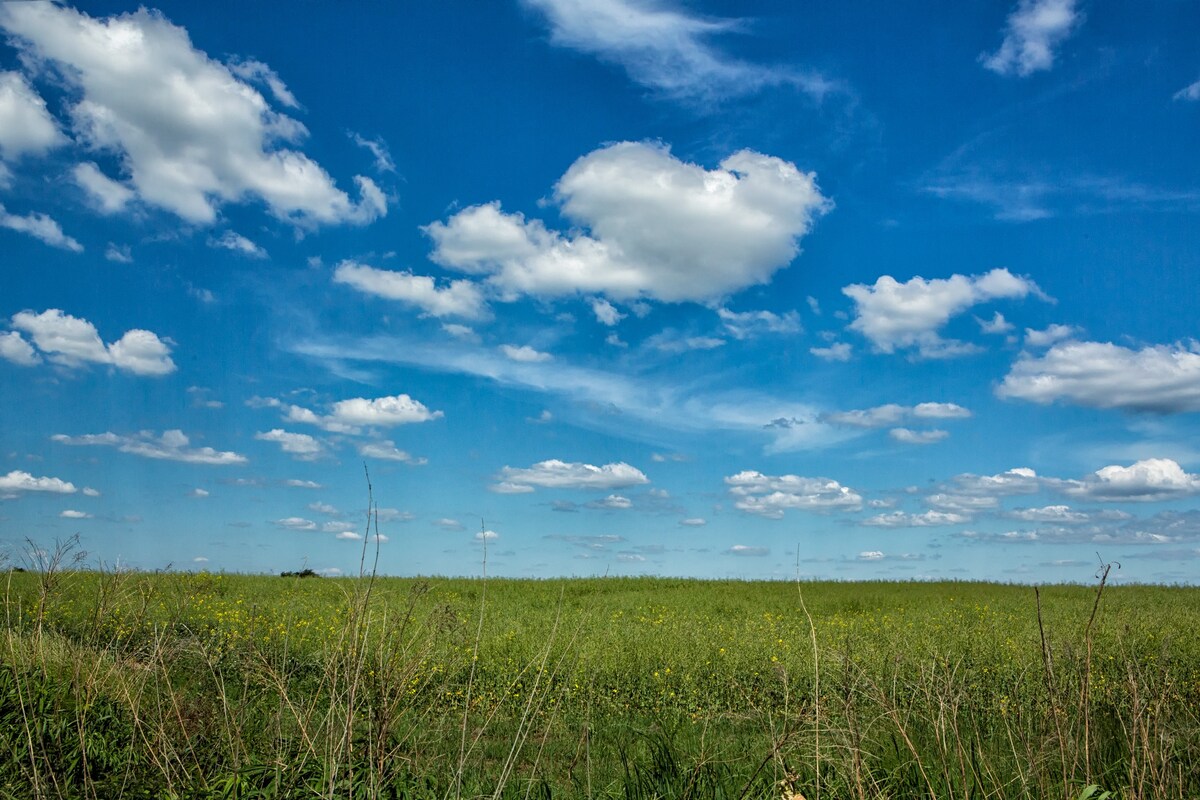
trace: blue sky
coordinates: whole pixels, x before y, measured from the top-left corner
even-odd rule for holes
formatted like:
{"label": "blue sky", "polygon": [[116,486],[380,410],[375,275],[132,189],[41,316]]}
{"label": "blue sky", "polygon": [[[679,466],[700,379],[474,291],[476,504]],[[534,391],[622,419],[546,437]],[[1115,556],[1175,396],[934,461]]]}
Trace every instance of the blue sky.
{"label": "blue sky", "polygon": [[1178,0],[1114,4],[1054,0],[945,4],[672,3],[631,0],[528,0],[511,3],[236,5],[0,5],[0,539],[10,558],[77,533],[94,564],[258,572],[308,568],[353,575],[366,543],[367,466],[378,505],[379,567],[389,574],[479,574],[521,576],[644,574],[752,578],[1090,580],[1101,557],[1122,581],[1200,582],[1200,352],[1195,301],[1200,295],[1200,60],[1197,6]]}

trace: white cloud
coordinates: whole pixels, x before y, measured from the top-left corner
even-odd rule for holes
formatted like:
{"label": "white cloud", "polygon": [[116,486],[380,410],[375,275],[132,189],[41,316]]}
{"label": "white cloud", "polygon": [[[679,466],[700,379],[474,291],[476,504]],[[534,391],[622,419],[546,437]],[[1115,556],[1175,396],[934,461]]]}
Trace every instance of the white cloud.
{"label": "white cloud", "polygon": [[911,418],[923,420],[930,419],[962,419],[971,417],[971,411],[955,403],[925,402],[912,406],[904,406],[897,404],[886,404],[872,408],[828,413],[821,417],[824,421],[839,425],[860,428],[879,428],[897,424],[903,420]]}
{"label": "white cloud", "polygon": [[810,348],[809,352],[818,357],[828,361],[848,362],[851,359],[852,347],[849,343],[835,343],[827,347],[816,347]]}
{"label": "white cloud", "polygon": [[434,520],[433,524],[442,529],[448,531],[460,531],[465,529],[462,523],[457,520],[449,518],[442,518]]}
{"label": "white cloud", "polygon": [[854,510],[861,507],[862,497],[852,489],[828,478],[813,478],[794,475],[771,476],[755,471],[744,471],[723,479],[735,499],[735,507],[742,511],[774,519],[781,519],[788,509],[809,511]]}
{"label": "white cloud", "polygon": [[939,510],[970,514],[980,511],[992,510],[998,508],[999,504],[997,497],[985,494],[935,493],[925,498],[925,503],[929,506]]}
{"label": "white cloud", "polygon": [[798,313],[794,311],[789,311],[781,315],[767,310],[735,312],[723,307],[716,310],[726,330],[736,339],[743,340],[766,334],[798,334],[803,331]]}
{"label": "white cloud", "polygon": [[33,366],[41,362],[41,358],[19,332],[13,331],[0,335],[0,357],[15,364],[22,366]]}
{"label": "white cloud", "polygon": [[1037,71],[1048,70],[1053,66],[1056,47],[1066,40],[1082,20],[1082,15],[1076,8],[1076,0],[1020,0],[1008,18],[1003,42],[995,54],[983,54],[979,59],[987,69],[1002,75],[1027,76]]}
{"label": "white cloud", "polygon": [[105,259],[114,262],[128,264],[133,262],[130,245],[119,245],[109,242],[105,254]]}
{"label": "white cloud", "polygon": [[209,497],[211,493],[206,490],[201,488],[194,488],[189,494],[189,496],[200,499]]}
{"label": "white cloud", "polygon": [[513,361],[526,363],[550,361],[553,357],[551,354],[535,350],[534,348],[527,346],[516,346],[505,344],[500,346],[500,351],[508,358]]}
{"label": "white cloud", "polygon": [[665,353],[677,354],[692,351],[712,350],[724,346],[726,342],[722,339],[710,336],[687,336],[674,329],[667,329],[648,337],[644,342],[644,347]]}
{"label": "white cloud", "polygon": [[856,302],[856,317],[849,327],[864,335],[878,352],[890,353],[899,348],[917,347],[921,356],[928,358],[950,357],[976,351],[975,346],[953,340],[943,340],[937,331],[953,317],[978,304],[996,299],[1018,299],[1028,295],[1043,296],[1036,284],[1029,279],[1012,275],[1007,269],[997,268],[983,275],[967,276],[956,273],[949,278],[927,280],[919,276],[901,284],[889,275],[880,276],[873,286],[854,284],[843,288],[842,292]]}
{"label": "white cloud", "polygon": [[680,520],[679,524],[688,527],[704,527],[708,522],[702,518],[687,518]]}
{"label": "white cloud", "polygon": [[1012,518],[1030,522],[1065,524],[1078,524],[1090,521],[1092,517],[1088,513],[1075,511],[1066,505],[1051,505],[1038,508],[1027,508],[1014,510],[1005,515]]}
{"label": "white cloud", "polygon": [[290,95],[270,70],[253,62],[236,63],[232,70],[194,48],[185,30],[172,24],[159,12],[144,10],[101,19],[55,4],[25,3],[0,5],[0,24],[29,58],[58,65],[60,75],[81,98],[69,109],[78,138],[94,149],[116,152],[140,199],[195,223],[213,223],[219,204],[260,198],[275,217],[303,225],[369,222],[386,213],[386,201],[374,182],[357,175],[361,200],[356,205],[333,182],[325,170],[302,153],[275,145],[299,141],[307,132],[299,122],[273,110],[260,93],[234,73],[265,81],[286,106]]}
{"label": "white cloud", "polygon": [[123,452],[154,459],[168,460],[199,464],[218,465],[244,464],[248,460],[243,456],[231,451],[217,451],[211,447],[189,448],[189,439],[180,429],[166,430],[158,437],[151,431],[142,431],[132,436],[124,436],[109,432],[76,436],[57,434],[51,437],[52,441],[71,446],[112,446]]}
{"label": "white cloud", "polygon": [[349,136],[355,144],[369,151],[373,155],[375,168],[378,172],[396,173],[396,167],[385,141],[380,137],[369,139],[355,132],[350,132]]}
{"label": "white cloud", "polygon": [[632,508],[632,502],[629,498],[615,494],[611,494],[603,499],[588,504],[590,507],[617,510],[626,510]]}
{"label": "white cloud", "polygon": [[279,444],[282,451],[296,456],[302,460],[311,460],[323,454],[324,448],[320,442],[310,435],[290,432],[277,428],[269,431],[256,433],[254,439],[261,441],[265,441]]}
{"label": "white cloud", "polygon": [[1033,469],[1021,467],[990,476],[982,476],[966,473],[956,476],[953,480],[955,493],[967,495],[1004,496],[1035,493],[1041,489],[1041,481]]}
{"label": "white cloud", "polygon": [[1079,330],[1072,325],[1053,324],[1042,330],[1035,330],[1026,328],[1024,343],[1026,347],[1035,348],[1046,347],[1074,335]]}
{"label": "white cloud", "polygon": [[233,74],[243,79],[264,85],[270,90],[276,101],[290,108],[299,109],[299,103],[277,74],[267,64],[251,59],[231,61],[228,67]]}
{"label": "white cloud", "polygon": [[1200,100],[1200,80],[1196,80],[1173,95],[1173,100],[1182,100],[1193,101]]}
{"label": "white cloud", "polygon": [[399,449],[392,440],[379,441],[366,443],[360,446],[359,453],[365,457],[409,463],[418,465],[425,463],[425,459],[416,459],[409,452]]}
{"label": "white cloud", "polygon": [[63,494],[73,494],[78,490],[72,483],[53,477],[35,477],[30,473],[18,470],[14,470],[5,475],[0,476],[0,497],[14,497],[16,492],[30,491],[45,492]]}
{"label": "white cloud", "polygon": [[295,479],[289,479],[284,482],[285,486],[293,488],[319,489],[324,488],[323,485],[317,482],[309,480]]}
{"label": "white cloud", "polygon": [[34,212],[24,216],[11,214],[0,203],[0,227],[29,235],[51,246],[76,252],[82,252],[84,248],[77,240],[65,234],[57,222],[44,213]]}
{"label": "white cloud", "polygon": [[876,527],[896,528],[903,527],[928,527],[952,525],[969,522],[970,518],[958,513],[929,510],[922,513],[907,513],[898,511],[877,515],[862,521],[861,525]]}
{"label": "white cloud", "polygon": [[230,230],[223,233],[220,237],[210,238],[208,242],[209,246],[229,250],[256,259],[264,259],[268,257],[267,251],[259,245],[244,236]]}
{"label": "white cloud", "polygon": [[1200,475],[1186,473],[1178,463],[1170,459],[1156,458],[1138,461],[1128,467],[1113,465],[1107,466],[1078,481],[1057,481],[1052,484],[1065,494],[1079,499],[1101,501],[1155,501],[1175,499],[1200,493]]}
{"label": "white cloud", "polygon": [[885,554],[881,551],[863,551],[858,554],[858,559],[868,561],[876,561],[885,559]]}
{"label": "white cloud", "polygon": [[945,439],[950,435],[947,431],[938,429],[916,430],[901,427],[892,429],[889,434],[892,439],[905,444],[924,445],[936,443]]}
{"label": "white cloud", "polygon": [[114,214],[123,210],[136,197],[135,192],[123,184],[110,178],[102,173],[96,164],[91,162],[77,164],[72,173],[75,183],[84,190],[98,211],[104,214]]}
{"label": "white cloud", "polygon": [[474,536],[475,540],[480,541],[493,541],[498,539],[500,535],[494,531],[488,530],[478,532]]}
{"label": "white cloud", "polygon": [[582,292],[626,300],[641,297],[671,302],[710,301],[767,281],[799,253],[799,240],[809,231],[815,218],[832,207],[816,186],[815,177],[778,158],[744,150],[727,157],[715,171],[674,158],[663,144],[621,141],[578,158],[558,182],[554,196],[564,215],[584,230],[562,233],[548,229],[542,221],[502,212],[498,202],[470,207],[424,228],[435,244],[431,259],[446,267],[487,277],[489,282],[506,295],[562,296]]}
{"label": "white cloud", "polygon": [[600,323],[607,326],[615,326],[620,320],[624,319],[626,315],[621,313],[613,304],[602,298],[593,298],[591,302],[591,307],[593,312]]}
{"label": "white cloud", "polygon": [[275,520],[275,524],[279,527],[289,530],[296,531],[314,531],[318,529],[317,523],[311,520],[298,517],[289,517]]}
{"label": "white cloud", "polygon": [[764,557],[769,555],[770,551],[767,547],[743,545],[732,545],[726,552],[729,555],[744,557]]}
{"label": "white cloud", "polygon": [[564,462],[555,458],[537,463],[526,469],[506,466],[497,474],[498,484],[492,489],[501,493],[524,493],[533,491],[535,487],[563,489],[615,489],[650,483],[649,479],[638,469],[624,462],[611,463],[600,466],[577,462]]}
{"label": "white cloud", "polygon": [[27,154],[41,154],[65,140],[54,120],[47,110],[45,102],[19,72],[0,72],[0,156],[10,161]]}
{"label": "white cloud", "polygon": [[89,487],[84,487],[81,492],[86,496],[93,497],[97,497],[101,495],[99,491],[93,488]]}
{"label": "white cloud", "polygon": [[1000,398],[1016,398],[1047,405],[1059,400],[1089,407],[1161,413],[1174,413],[1200,410],[1200,344],[1193,342],[1171,346],[1160,345],[1134,350],[1110,343],[1069,341],[1055,345],[1041,356],[1023,354],[1014,364],[995,392]]}
{"label": "white cloud", "polygon": [[484,295],[478,285],[469,280],[454,280],[441,287],[431,276],[416,275],[409,271],[400,272],[379,269],[347,260],[339,263],[334,272],[333,282],[351,286],[364,293],[403,302],[421,309],[424,313],[434,317],[458,317],[470,319],[480,319],[488,316]]}
{"label": "white cloud", "polygon": [[447,333],[456,338],[471,341],[477,341],[478,337],[474,329],[465,325],[454,323],[443,323],[441,327]]}
{"label": "white cloud", "polygon": [[351,425],[386,427],[430,421],[443,418],[443,411],[430,411],[425,405],[405,394],[370,399],[362,398],[353,398],[337,402],[332,406],[331,417],[339,422]]}
{"label": "white cloud", "polygon": [[161,376],[174,372],[176,367],[170,356],[170,348],[153,332],[137,329],[127,331],[118,341],[105,346],[92,322],[65,314],[60,309],[50,309],[39,314],[28,311],[19,312],[12,317],[12,327],[28,333],[35,346],[53,362],[68,367],[78,367],[85,363],[111,364],[121,370],[144,376]]}
{"label": "white cloud", "polygon": [[541,11],[550,26],[552,44],[596,56],[603,61],[619,65],[634,82],[674,99],[707,104],[724,98],[754,93],[768,86],[790,85],[820,99],[833,85],[819,75],[743,62],[726,55],[709,42],[716,36],[741,31],[740,20],[693,16],[669,4],[644,0],[526,0],[527,4]]}
{"label": "white cloud", "polygon": [[60,512],[59,517],[67,519],[88,519],[93,518],[93,515],[88,513],[76,510],[67,509]]}
{"label": "white cloud", "polygon": [[997,311],[991,320],[984,320],[976,317],[976,320],[979,325],[982,332],[988,334],[1004,334],[1012,331],[1014,327],[1011,323],[1007,321],[1001,313]]}

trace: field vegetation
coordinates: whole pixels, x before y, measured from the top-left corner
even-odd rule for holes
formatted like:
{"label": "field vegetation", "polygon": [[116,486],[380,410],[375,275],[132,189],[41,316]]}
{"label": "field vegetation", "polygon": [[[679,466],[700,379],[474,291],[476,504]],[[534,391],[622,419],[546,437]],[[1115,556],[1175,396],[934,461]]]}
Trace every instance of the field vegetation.
{"label": "field vegetation", "polygon": [[1034,587],[983,583],[871,583],[695,581],[640,578],[525,580],[270,577],[171,572],[153,574],[79,569],[67,546],[5,576],[0,691],[0,798],[401,798],[519,797],[674,798],[1180,798],[1200,796],[1200,589],[1110,585]]}

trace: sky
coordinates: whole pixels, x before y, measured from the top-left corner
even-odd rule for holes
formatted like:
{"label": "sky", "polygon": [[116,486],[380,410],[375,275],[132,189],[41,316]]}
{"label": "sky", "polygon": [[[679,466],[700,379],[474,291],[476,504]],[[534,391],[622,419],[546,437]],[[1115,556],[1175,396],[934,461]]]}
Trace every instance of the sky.
{"label": "sky", "polygon": [[535,0],[509,2],[234,4],[0,3],[0,549],[13,565],[76,535],[91,564],[111,568],[357,574],[364,560],[391,575],[651,575],[757,579],[1091,581],[1102,562],[1120,582],[1200,583],[1200,157],[1200,7],[1184,0],[1115,3],[1041,0],[944,4]]}

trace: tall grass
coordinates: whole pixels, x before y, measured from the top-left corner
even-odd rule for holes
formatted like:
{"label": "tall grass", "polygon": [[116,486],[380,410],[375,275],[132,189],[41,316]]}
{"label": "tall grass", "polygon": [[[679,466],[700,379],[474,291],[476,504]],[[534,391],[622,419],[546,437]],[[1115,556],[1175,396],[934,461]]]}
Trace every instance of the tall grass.
{"label": "tall grass", "polygon": [[372,521],[368,518],[361,576],[339,580],[80,570],[75,542],[6,577],[0,689],[0,798],[461,798],[465,797],[764,798],[1071,798],[1180,798],[1200,796],[1200,591],[1185,588],[1100,586],[1031,588],[982,584],[785,584],[626,579],[539,581],[377,578],[369,567]]}

